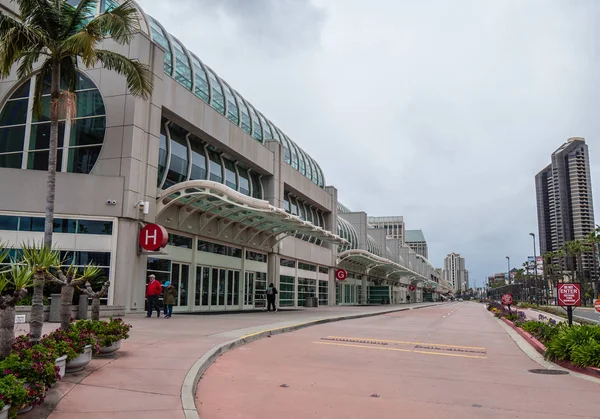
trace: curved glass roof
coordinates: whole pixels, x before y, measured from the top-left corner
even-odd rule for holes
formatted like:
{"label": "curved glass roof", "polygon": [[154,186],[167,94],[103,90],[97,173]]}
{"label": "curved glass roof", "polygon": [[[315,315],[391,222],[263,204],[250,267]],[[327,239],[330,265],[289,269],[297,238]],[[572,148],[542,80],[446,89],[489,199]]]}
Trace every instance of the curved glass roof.
{"label": "curved glass roof", "polygon": [[382,256],[381,250],[378,244],[372,236],[368,235],[367,236],[367,249],[369,252],[378,256]]}
{"label": "curved glass roof", "polygon": [[358,236],[353,226],[347,221],[340,217],[337,217],[338,233],[339,236],[347,240],[350,244],[349,246],[345,246],[342,250],[341,248],[340,251],[358,248]]}
{"label": "curved glass roof", "polygon": [[165,50],[164,71],[179,83],[258,141],[262,143],[273,138],[285,148],[285,162],[321,188],[325,187],[325,179],[321,167],[303,150],[261,113],[226,83],[212,70],[182,45],[179,41],[166,31],[160,23],[148,15],[151,39]]}

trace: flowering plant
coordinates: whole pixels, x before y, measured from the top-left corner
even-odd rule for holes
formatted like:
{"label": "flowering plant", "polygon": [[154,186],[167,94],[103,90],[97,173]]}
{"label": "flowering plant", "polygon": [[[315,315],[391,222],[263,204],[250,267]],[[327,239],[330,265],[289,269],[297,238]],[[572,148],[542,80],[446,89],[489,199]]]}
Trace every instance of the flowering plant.
{"label": "flowering plant", "polygon": [[13,352],[7,357],[0,361],[0,370],[5,375],[12,375],[28,383],[33,384],[39,383],[43,384],[44,389],[53,385],[60,379],[59,373],[60,369],[55,365],[55,359],[52,354],[45,350],[43,346],[36,345],[30,348],[22,348],[17,352]]}
{"label": "flowering plant", "polygon": [[12,418],[16,417],[18,410],[27,403],[28,390],[25,389],[24,385],[24,381],[11,374],[5,374],[0,377],[0,409],[4,408],[6,405],[10,405],[9,415]]}
{"label": "flowering plant", "polygon": [[[97,346],[95,335],[90,331],[84,330],[80,330],[72,325],[68,330],[58,329],[45,336],[45,338],[54,342],[50,343],[64,350],[63,354],[67,356],[68,361],[72,360],[84,352],[86,345],[92,345],[93,350]],[[67,345],[62,345],[61,342],[63,342]]]}
{"label": "flowering plant", "polygon": [[101,347],[109,346],[118,341],[129,338],[129,332],[132,326],[130,324],[126,324],[121,318],[112,318],[108,321],[92,320],[80,320],[72,324],[73,328],[83,331],[87,331],[92,333],[96,336],[98,345]]}

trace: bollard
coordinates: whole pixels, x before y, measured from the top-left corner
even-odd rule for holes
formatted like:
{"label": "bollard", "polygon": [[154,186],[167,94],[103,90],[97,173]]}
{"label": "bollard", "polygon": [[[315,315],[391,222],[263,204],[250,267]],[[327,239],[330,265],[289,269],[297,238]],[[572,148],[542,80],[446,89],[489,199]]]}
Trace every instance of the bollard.
{"label": "bollard", "polygon": [[78,319],[87,319],[88,315],[88,302],[89,298],[86,294],[82,294],[79,296],[78,313]]}

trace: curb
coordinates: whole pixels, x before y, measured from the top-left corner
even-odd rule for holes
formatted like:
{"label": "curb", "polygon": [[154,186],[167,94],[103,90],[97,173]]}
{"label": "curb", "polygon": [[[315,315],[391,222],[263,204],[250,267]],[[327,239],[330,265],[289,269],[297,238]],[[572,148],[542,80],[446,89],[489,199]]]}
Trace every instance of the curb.
{"label": "curb", "polygon": [[181,390],[181,401],[186,419],[200,419],[195,403],[195,395],[198,382],[202,376],[215,361],[219,357],[229,351],[238,347],[263,338],[276,335],[290,332],[317,325],[341,321],[378,316],[398,312],[437,306],[444,303],[435,303],[427,305],[415,307],[406,307],[371,313],[362,313],[315,320],[274,329],[270,329],[246,335],[215,346],[208,351],[199,359],[194,364],[186,375]]}

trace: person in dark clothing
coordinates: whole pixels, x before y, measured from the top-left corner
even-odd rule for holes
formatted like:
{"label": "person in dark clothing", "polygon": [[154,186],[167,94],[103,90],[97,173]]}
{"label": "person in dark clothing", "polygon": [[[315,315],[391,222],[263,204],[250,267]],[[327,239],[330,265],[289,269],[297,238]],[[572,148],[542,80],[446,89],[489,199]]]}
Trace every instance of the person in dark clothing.
{"label": "person in dark clothing", "polygon": [[266,291],[267,301],[267,312],[271,312],[271,306],[276,313],[277,309],[275,302],[276,300],[276,295],[278,294],[278,290],[275,287],[273,283],[271,283],[267,289]]}
{"label": "person in dark clothing", "polygon": [[157,317],[160,317],[159,296],[162,292],[162,286],[159,281],[155,279],[155,275],[149,275],[149,281],[147,285],[146,293],[147,303],[147,317],[151,317],[154,309],[156,309],[157,313]]}

